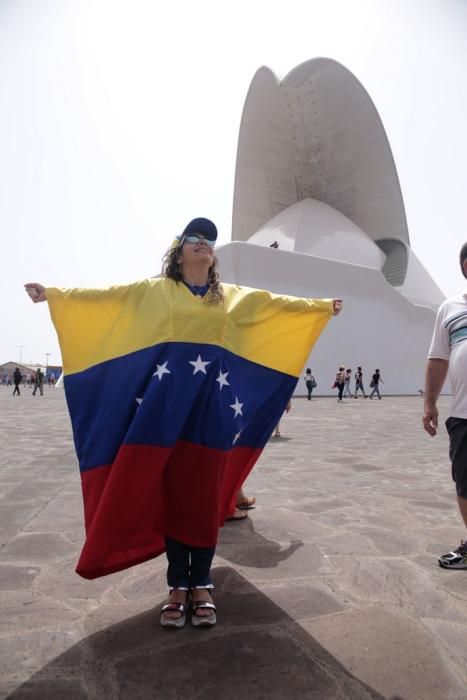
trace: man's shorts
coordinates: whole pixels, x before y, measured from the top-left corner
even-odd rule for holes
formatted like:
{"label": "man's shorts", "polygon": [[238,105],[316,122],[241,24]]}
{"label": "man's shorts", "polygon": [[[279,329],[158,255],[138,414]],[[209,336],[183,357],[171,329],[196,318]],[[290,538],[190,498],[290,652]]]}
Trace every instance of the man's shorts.
{"label": "man's shorts", "polygon": [[462,498],[467,499],[467,419],[453,417],[449,417],[446,422],[446,427],[450,438],[449,455],[452,466],[452,477],[456,485],[457,495]]}

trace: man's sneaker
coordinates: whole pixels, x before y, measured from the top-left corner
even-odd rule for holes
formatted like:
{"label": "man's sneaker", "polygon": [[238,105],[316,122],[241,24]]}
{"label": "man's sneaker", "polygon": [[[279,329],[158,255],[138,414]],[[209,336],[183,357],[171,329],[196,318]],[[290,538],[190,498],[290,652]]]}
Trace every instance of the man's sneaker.
{"label": "man's sneaker", "polygon": [[458,548],[450,552],[439,557],[438,562],[441,567],[451,569],[467,569],[467,541],[463,540]]}

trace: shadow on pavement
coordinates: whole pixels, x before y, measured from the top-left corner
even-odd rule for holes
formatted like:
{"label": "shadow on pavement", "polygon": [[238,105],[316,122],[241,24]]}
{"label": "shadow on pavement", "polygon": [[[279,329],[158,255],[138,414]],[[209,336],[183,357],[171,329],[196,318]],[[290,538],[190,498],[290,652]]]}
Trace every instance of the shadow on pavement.
{"label": "shadow on pavement", "polygon": [[[244,696],[256,700],[294,699],[329,700],[339,698],[350,700],[384,700],[382,696],[349,674],[345,668],[287,614],[230,567],[221,567],[214,570],[216,588],[215,597],[218,608],[218,625],[211,629],[195,629],[189,624],[183,629],[169,630],[159,627],[160,606],[131,617],[119,623],[93,633],[50,662],[7,697],[11,700],[35,699],[60,700],[118,699],[123,700],[185,700],[199,698],[206,700],[236,700]],[[88,629],[93,625],[91,614],[87,620]]]}
{"label": "shadow on pavement", "polygon": [[238,565],[260,568],[273,568],[290,557],[297,550],[304,545],[300,539],[292,542],[283,550],[282,545],[274,540],[270,540],[256,532],[251,517],[235,522],[227,522],[219,532],[219,539],[215,554]]}

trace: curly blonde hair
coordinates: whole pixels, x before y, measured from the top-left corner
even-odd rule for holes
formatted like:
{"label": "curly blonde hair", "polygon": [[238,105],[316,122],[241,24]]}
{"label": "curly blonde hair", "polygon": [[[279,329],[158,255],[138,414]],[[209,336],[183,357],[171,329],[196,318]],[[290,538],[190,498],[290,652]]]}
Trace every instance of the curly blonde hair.
{"label": "curly blonde hair", "polygon": [[[183,281],[183,274],[181,260],[180,261],[181,245],[169,249],[163,259],[162,272],[162,276],[168,278],[172,279],[178,283]],[[219,304],[225,302],[225,295],[219,278],[218,265],[218,261],[215,256],[208,272],[208,283],[209,289],[203,301],[210,304]]]}

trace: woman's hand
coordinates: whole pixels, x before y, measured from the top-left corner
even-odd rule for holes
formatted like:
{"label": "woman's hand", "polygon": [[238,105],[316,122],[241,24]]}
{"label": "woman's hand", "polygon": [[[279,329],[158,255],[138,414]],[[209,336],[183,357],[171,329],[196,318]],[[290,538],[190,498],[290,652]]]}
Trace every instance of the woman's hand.
{"label": "woman's hand", "polygon": [[333,316],[337,316],[341,311],[343,307],[343,300],[341,299],[333,299]]}
{"label": "woman's hand", "polygon": [[46,288],[42,285],[38,283],[27,283],[24,285],[27,293],[33,302],[36,303],[46,301]]}

